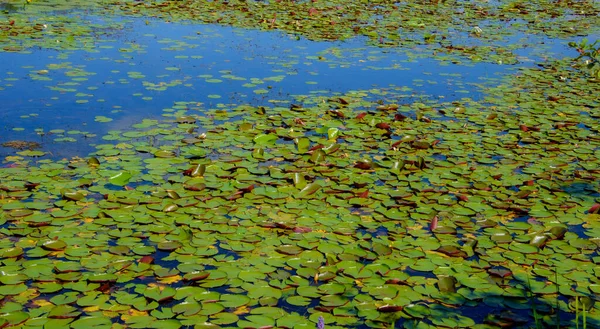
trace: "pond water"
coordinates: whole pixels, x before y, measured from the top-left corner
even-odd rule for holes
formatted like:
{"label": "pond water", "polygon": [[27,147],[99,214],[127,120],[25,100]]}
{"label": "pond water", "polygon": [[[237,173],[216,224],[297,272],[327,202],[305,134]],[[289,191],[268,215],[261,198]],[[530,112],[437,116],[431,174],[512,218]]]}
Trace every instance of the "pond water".
{"label": "pond water", "polygon": [[[28,54],[1,52],[0,100],[3,105],[1,117],[5,131],[0,141],[27,140],[41,143],[49,158],[84,156],[92,151],[99,138],[111,130],[123,129],[144,118],[156,118],[180,101],[193,101],[208,109],[221,108],[240,103],[256,106],[279,102],[294,102],[294,95],[401,87],[404,93],[386,101],[410,103],[416,99],[433,98],[450,102],[461,98],[482,99],[486,87],[495,84],[502,75],[531,65],[547,56],[565,56],[573,51],[566,45],[569,40],[557,40],[536,36],[528,36],[524,47],[518,51],[519,64],[505,65],[490,63],[453,63],[442,56],[424,56],[432,51],[423,46],[410,51],[396,48],[384,49],[367,45],[363,39],[357,38],[342,42],[315,42],[277,32],[265,32],[213,25],[184,24],[140,19],[115,20],[111,18],[110,23],[123,28],[96,38],[90,50],[32,50]],[[108,23],[100,16],[83,16],[86,21]],[[4,156],[12,153],[10,148],[0,148]]]}
{"label": "pond water", "polygon": [[36,1],[0,3],[0,260],[0,328],[321,328],[600,328],[600,99],[598,48],[585,43],[598,39],[600,5],[593,1],[522,4],[516,2],[424,1],[405,2],[305,1]]}

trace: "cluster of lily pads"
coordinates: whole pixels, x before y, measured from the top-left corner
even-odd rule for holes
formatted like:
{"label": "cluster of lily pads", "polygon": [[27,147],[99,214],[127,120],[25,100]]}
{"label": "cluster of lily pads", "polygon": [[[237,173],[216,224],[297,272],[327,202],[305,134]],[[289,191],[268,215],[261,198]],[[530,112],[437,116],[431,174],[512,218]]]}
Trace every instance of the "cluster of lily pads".
{"label": "cluster of lily pads", "polygon": [[372,44],[382,47],[401,47],[411,54],[417,47],[426,46],[426,56],[451,56],[456,63],[465,60],[510,64],[519,62],[514,51],[531,46],[528,39],[517,39],[521,33],[543,35],[553,38],[566,38],[597,33],[600,25],[600,5],[595,1],[542,1],[525,6],[518,1],[486,2],[442,1],[409,1],[405,2],[371,1],[350,2],[341,0],[319,1],[211,1],[205,2],[188,0],[184,1],[76,1],[56,0],[51,2],[11,0],[1,8],[7,15],[0,23],[0,36],[4,41],[0,51],[25,51],[32,47],[59,49],[82,49],[93,51],[95,37],[122,29],[121,23],[111,21],[78,23],[82,18],[67,14],[73,10],[85,10],[91,13],[112,14],[164,19],[170,21],[187,21],[231,25],[245,28],[276,29],[313,40],[345,40],[359,36],[364,37]]}
{"label": "cluster of lily pads", "polygon": [[123,28],[121,23],[112,21],[107,17],[108,22],[86,20],[84,12],[77,17],[68,13],[77,8],[89,10],[101,10],[101,2],[91,1],[53,1],[49,2],[39,1],[34,2],[16,1],[7,1],[0,4],[0,39],[2,43],[0,47],[0,52],[29,52],[33,48],[69,50],[82,49],[91,51],[95,48],[97,37],[104,35],[111,35]]}
{"label": "cluster of lily pads", "polygon": [[487,42],[510,35],[516,31],[545,34],[554,37],[588,34],[597,26],[600,7],[595,1],[537,2],[526,6],[516,1],[490,2],[439,1],[407,1],[403,2],[375,1],[350,2],[337,0],[323,1],[212,1],[207,3],[195,1],[165,1],[159,0],[140,3],[135,1],[115,1],[111,3],[127,13],[173,20],[189,20],[232,25],[251,28],[276,29],[298,34],[314,40],[336,40],[352,38],[358,35],[365,36],[377,44],[391,46],[431,43],[443,43],[444,47],[453,50],[452,43],[444,44],[447,36],[461,33],[472,34]]}
{"label": "cluster of lily pads", "polygon": [[597,106],[598,85],[589,83],[585,74],[571,69],[563,62],[549,62],[545,67],[523,70],[516,77],[487,92],[490,96],[479,102],[467,98],[453,103],[429,101],[401,103],[402,88],[342,93],[300,95],[285,106],[235,106],[207,111],[194,101],[180,102],[165,120],[144,120],[127,131],[111,131],[90,158],[55,161],[14,160],[0,170],[0,326],[94,328],[215,328],[221,326],[302,328],[315,326],[320,318],[327,327],[484,328],[533,325],[533,316],[549,325],[574,325],[573,310],[584,308],[589,326],[600,324],[597,296],[600,291],[598,160],[600,142]]}
{"label": "cluster of lily pads", "polygon": [[[273,101],[271,106],[232,104],[209,110],[193,99],[176,102],[162,120],[143,120],[129,129],[110,131],[92,155],[68,160],[37,159],[44,151],[27,149],[5,159],[0,175],[0,328],[208,328],[227,327],[336,328],[351,327],[378,328],[489,328],[538,325],[576,327],[582,319],[574,313],[584,312],[588,326],[600,326],[600,264],[599,108],[597,80],[571,67],[573,62],[567,58],[520,71],[492,89],[482,101],[466,98],[450,102],[411,98],[403,87],[296,95],[292,101]],[[594,1],[539,2],[526,7],[517,2],[475,3],[453,1],[396,3],[383,2],[305,1],[241,2],[203,1],[35,2],[9,10],[8,20],[0,21],[0,37],[4,51],[22,51],[32,47],[93,49],[94,34],[104,25],[82,27],[77,18],[69,15],[30,19],[27,10],[34,8],[47,12],[78,7],[118,11],[138,15],[284,30],[317,40],[341,39],[362,35],[381,46],[426,46],[473,60],[515,62],[515,55],[491,47],[518,30],[564,37],[588,33],[598,27],[598,2]],[[507,31],[504,36],[486,31]]]}
{"label": "cluster of lily pads", "polygon": [[450,56],[455,63],[464,60],[511,64],[517,63],[516,50],[530,46],[526,40],[516,40],[515,36],[521,33],[538,34],[562,38],[595,33],[600,23],[600,5],[593,1],[557,3],[553,2],[539,2],[526,7],[517,2],[409,1],[404,2],[372,1],[349,2],[345,1],[214,1],[207,3],[192,1],[159,1],[143,2],[117,1],[113,3],[126,14],[160,18],[175,21],[188,20],[270,30],[280,30],[313,40],[344,40],[359,36],[365,37],[369,43],[382,47],[401,47],[409,53],[416,53],[415,48],[426,46],[425,56]]}

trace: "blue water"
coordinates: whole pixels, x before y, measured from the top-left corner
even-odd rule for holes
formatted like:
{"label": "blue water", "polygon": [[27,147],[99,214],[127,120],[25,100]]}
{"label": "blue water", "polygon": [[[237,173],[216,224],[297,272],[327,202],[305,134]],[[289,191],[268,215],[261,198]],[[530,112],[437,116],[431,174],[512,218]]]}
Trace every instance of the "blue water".
{"label": "blue water", "polygon": [[[388,88],[402,89],[400,96],[380,96],[385,102],[406,103],[423,98],[451,101],[466,97],[476,100],[483,99],[486,86],[497,83],[501,76],[540,59],[525,48],[519,51],[520,65],[504,65],[483,63],[456,65],[432,56],[423,58],[432,51],[425,46],[410,51],[367,46],[364,39],[358,38],[343,42],[314,42],[277,32],[269,32],[208,25],[181,24],[131,19],[118,22],[125,27],[98,39],[89,51],[32,50],[28,53],[0,53],[0,118],[2,124],[1,143],[11,140],[24,140],[42,142],[42,150],[50,152],[48,157],[57,158],[86,155],[107,131],[123,130],[144,118],[158,118],[174,109],[175,101],[192,101],[198,109],[225,108],[239,104],[285,106],[294,101],[294,96],[317,92],[344,93],[353,90],[368,90]],[[567,53],[566,41],[547,41],[546,46],[559,53]],[[14,154],[14,150],[0,147],[0,157]],[[102,17],[87,17],[100,22]]]}

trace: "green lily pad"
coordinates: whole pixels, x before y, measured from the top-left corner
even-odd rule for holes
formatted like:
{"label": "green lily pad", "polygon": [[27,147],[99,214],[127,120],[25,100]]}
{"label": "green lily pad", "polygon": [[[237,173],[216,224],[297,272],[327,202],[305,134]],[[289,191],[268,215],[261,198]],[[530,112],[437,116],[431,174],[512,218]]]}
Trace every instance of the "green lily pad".
{"label": "green lily pad", "polygon": [[126,185],[132,177],[131,173],[127,172],[120,172],[110,177],[109,180],[110,183],[115,185],[122,186]]}
{"label": "green lily pad", "polygon": [[145,289],[143,293],[145,297],[149,298],[158,302],[162,302],[170,299],[174,297],[177,291],[173,288],[169,287],[153,286],[155,287],[149,287]]}

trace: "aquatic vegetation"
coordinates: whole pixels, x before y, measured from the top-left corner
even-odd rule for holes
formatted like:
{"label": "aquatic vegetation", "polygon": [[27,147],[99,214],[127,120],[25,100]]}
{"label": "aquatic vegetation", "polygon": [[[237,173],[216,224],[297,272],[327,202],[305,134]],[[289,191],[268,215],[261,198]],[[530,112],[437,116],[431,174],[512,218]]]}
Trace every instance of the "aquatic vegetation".
{"label": "aquatic vegetation", "polygon": [[69,50],[82,49],[91,51],[95,48],[98,37],[102,35],[111,35],[123,27],[120,22],[97,22],[85,21],[80,17],[72,17],[68,12],[76,8],[98,9],[98,4],[93,1],[70,1],[30,2],[24,5],[17,0],[16,5],[4,4],[6,11],[0,11],[0,39],[2,43],[0,51],[11,52],[27,52],[34,47]]}
{"label": "aquatic vegetation", "polygon": [[[2,234],[20,239],[2,239],[3,297],[18,304],[32,303],[45,305],[35,311],[19,306],[8,323],[16,324],[42,313],[47,323],[71,323],[75,328],[91,322],[108,323],[119,317],[130,325],[176,327],[205,322],[246,326],[316,324],[320,316],[331,326],[378,326],[397,314],[397,325],[415,319],[424,324],[472,327],[475,323],[468,311],[476,302],[510,308],[557,289],[566,294],[596,291],[598,286],[591,263],[599,245],[588,237],[598,230],[596,214],[585,214],[597,200],[597,141],[588,133],[598,128],[582,106],[563,108],[560,117],[550,116],[551,108],[540,112],[540,104],[547,104],[544,83],[527,86],[529,107],[500,109],[505,100],[494,105],[465,100],[460,104],[392,104],[399,90],[385,90],[379,103],[366,90],[334,95],[299,96],[289,107],[256,107],[241,105],[223,110],[209,110],[193,107],[173,111],[165,121],[142,121],[130,130],[110,133],[115,144],[100,144],[90,161],[41,161],[33,168],[23,159],[2,170]],[[555,80],[555,68],[521,72],[541,82]],[[584,78],[573,75],[568,83],[573,92],[567,102],[576,101],[579,88],[588,88]],[[531,296],[523,295],[523,288],[510,282],[523,274],[545,280],[530,280]],[[536,313],[555,306],[536,302]],[[576,193],[567,191],[576,184],[589,186]],[[497,90],[515,90],[510,80]],[[537,161],[540,146],[544,148],[545,162]],[[594,307],[586,316],[588,322],[598,313]],[[439,221],[432,231],[427,229],[435,216]],[[127,315],[132,306],[138,315]],[[561,303],[559,312],[569,312]]]}
{"label": "aquatic vegetation", "polygon": [[[34,46],[67,49],[83,48],[93,51],[95,35],[110,34],[123,28],[118,22],[95,22],[81,25],[69,15],[45,15],[45,13],[63,13],[72,10],[85,10],[98,13],[109,19],[110,14],[158,18],[171,21],[221,24],[253,29],[278,30],[312,40],[345,40],[359,36],[367,38],[371,44],[381,47],[400,47],[413,54],[421,56],[450,57],[456,62],[467,60],[512,64],[519,62],[514,51],[532,46],[527,40],[518,40],[513,37],[522,33],[544,35],[554,38],[566,38],[596,33],[600,24],[600,5],[595,1],[538,2],[526,8],[515,2],[504,2],[500,5],[494,2],[465,3],[458,1],[411,1],[405,2],[367,1],[351,2],[338,0],[330,1],[182,1],[74,1],[30,2],[20,10],[22,1],[14,0],[6,21],[0,23],[1,36],[11,41],[3,47],[5,51],[22,51]],[[26,19],[31,13],[38,14],[35,21]]]}
{"label": "aquatic vegetation", "polygon": [[15,140],[14,140],[12,141],[8,141],[1,144],[3,147],[12,148],[21,150],[28,149],[30,150],[40,148],[41,144],[37,142]]}
{"label": "aquatic vegetation", "polygon": [[[97,42],[102,25],[82,27],[76,13],[110,8],[110,13],[281,30],[318,41],[363,36],[379,47],[401,47],[420,56],[449,52],[449,62],[518,62],[512,46],[502,52],[492,46],[522,31],[564,38],[597,29],[597,2],[534,3],[529,8],[515,2],[473,4],[453,1],[407,3],[319,1],[230,2],[165,1],[56,2],[66,13],[49,18],[43,13],[56,12],[49,3],[33,1],[25,7],[5,10],[16,22],[2,21],[2,46],[5,51],[29,51],[36,47],[59,49],[56,61],[42,67],[26,66],[26,79],[82,106],[90,125],[108,127],[93,143],[94,152],[67,159],[51,157],[46,150],[16,150],[5,156],[0,173],[0,327],[97,328],[215,328],[220,326],[302,328],[424,328],[531,327],[600,324],[598,265],[600,241],[600,167],[599,84],[590,82],[589,72],[572,67],[573,58],[549,59],[534,66],[524,66],[490,84],[478,86],[482,96],[433,97],[415,92],[421,82],[347,90],[314,90],[274,94],[280,83],[307,67],[316,77],[294,82],[312,85],[327,65],[342,69],[351,61],[376,61],[380,51],[359,52],[337,47],[297,58],[298,48],[287,57],[264,59],[278,63],[271,73],[253,77],[201,62],[207,53],[170,55],[157,71],[144,72],[134,67],[144,55],[198,47],[177,39],[159,39],[155,48],[128,40],[119,47]],[[110,92],[131,82],[140,81],[130,97],[142,100],[148,116],[130,123],[119,122],[119,112],[129,110],[114,101]],[[40,128],[34,134],[58,143],[79,142],[95,135],[82,127]],[[119,64],[95,69],[57,58],[78,50],[97,51],[108,48],[104,61]],[[20,87],[11,69],[3,73],[3,94]],[[184,87],[206,97],[162,93],[170,88]],[[104,90],[109,110],[87,103]],[[582,52],[593,58],[598,49],[582,42]],[[44,46],[54,33],[63,46]],[[231,96],[246,87],[255,98]],[[38,30],[30,24],[47,24],[53,18],[52,26]],[[583,16],[587,19],[569,29],[566,25]],[[500,29],[509,22],[515,29]],[[99,84],[92,78],[105,75]]]}
{"label": "aquatic vegetation", "polygon": [[569,42],[569,46],[575,48],[581,54],[574,60],[584,59],[584,66],[589,72],[590,76],[596,78],[600,78],[600,40],[596,40],[594,43],[590,42],[589,43],[587,39],[583,39],[580,43],[573,42]]}
{"label": "aquatic vegetation", "polygon": [[318,319],[317,326],[318,329],[325,329],[325,322],[323,317],[321,315]]}

